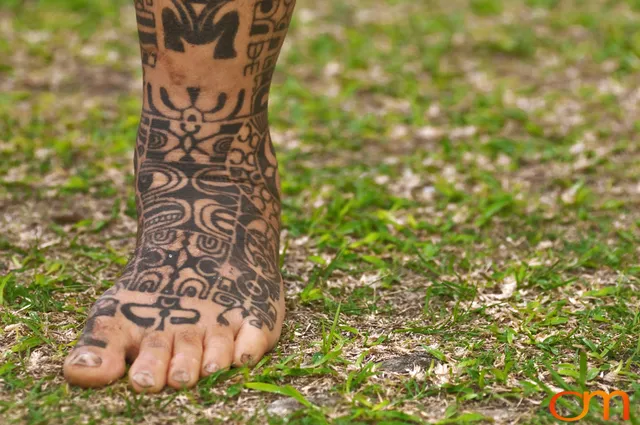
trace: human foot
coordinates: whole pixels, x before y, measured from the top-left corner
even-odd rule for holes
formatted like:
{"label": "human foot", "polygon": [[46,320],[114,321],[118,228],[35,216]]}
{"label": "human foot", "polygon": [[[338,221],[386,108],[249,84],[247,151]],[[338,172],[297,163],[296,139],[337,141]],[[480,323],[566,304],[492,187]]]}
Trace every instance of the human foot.
{"label": "human foot", "polygon": [[135,154],[139,230],[135,253],[118,282],[95,303],[80,341],[65,362],[64,373],[68,381],[83,386],[103,386],[119,378],[125,373],[125,357],[133,362],[129,372],[131,385],[138,391],[159,391],[167,384],[174,387],[193,386],[199,377],[231,365],[254,364],[277,343],[284,317],[284,298],[278,263],[280,201],[277,165],[268,129],[267,110],[271,79],[296,0],[135,0],[144,75],[143,109]]}
{"label": "human foot", "polygon": [[[141,229],[136,252],[118,282],[95,303],[81,340],[65,362],[64,375],[72,383],[87,387],[106,385],[121,377],[125,370],[125,356],[134,361],[128,374],[134,390],[152,392],[161,390],[166,384],[176,388],[193,386],[200,377],[233,365],[254,364],[275,345],[280,333],[284,312],[284,300],[278,264],[279,202],[276,165],[266,127],[258,128],[253,121],[236,127],[223,137],[213,138],[213,150],[219,152],[227,148],[227,160],[219,164],[187,162],[165,162],[168,155],[184,160],[186,141],[172,136],[164,128],[184,128],[180,120],[157,123],[149,120],[151,128],[142,127],[142,140],[146,131],[152,140],[146,144],[145,160],[140,162],[137,179]],[[219,127],[202,124],[198,134]],[[202,145],[196,138],[191,141],[195,146]]]}
{"label": "human foot", "polygon": [[201,99],[198,89],[188,88],[185,96],[169,96],[166,88],[156,90],[148,83],[145,89],[147,102],[142,116],[137,148],[136,170],[139,235],[135,253],[118,282],[96,302],[78,345],[65,363],[64,374],[70,382],[83,386],[103,386],[119,378],[125,372],[125,356],[134,361],[128,375],[136,391],[158,392],[167,384],[173,387],[193,386],[199,377],[231,365],[254,364],[278,341],[284,314],[284,300],[278,262],[280,204],[277,165],[268,130],[266,111],[244,118],[217,122],[202,112],[209,99]]}

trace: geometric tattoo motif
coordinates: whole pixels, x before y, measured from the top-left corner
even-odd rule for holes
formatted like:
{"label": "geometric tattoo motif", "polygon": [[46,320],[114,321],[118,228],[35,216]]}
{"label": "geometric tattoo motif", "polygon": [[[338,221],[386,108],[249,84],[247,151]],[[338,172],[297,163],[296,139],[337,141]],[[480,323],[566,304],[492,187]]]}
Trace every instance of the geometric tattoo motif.
{"label": "geometric tattoo motif", "polygon": [[138,26],[138,33],[141,50],[142,62],[144,66],[152,67],[152,68],[156,66],[157,59],[158,41],[156,29],[156,23],[155,16],[153,12],[153,0],[135,0],[136,18]]}
{"label": "geometric tattoo motif", "polygon": [[[162,17],[165,36],[165,48],[180,52],[185,52],[184,42],[196,45],[214,45],[213,52],[213,59],[229,59],[237,56],[234,44],[239,25],[239,15],[237,11],[233,10],[224,11],[226,5],[232,2],[232,0],[172,0],[175,10],[166,7],[162,13]],[[196,7],[202,4],[202,9],[198,12]],[[218,14],[223,15],[218,18]]]}

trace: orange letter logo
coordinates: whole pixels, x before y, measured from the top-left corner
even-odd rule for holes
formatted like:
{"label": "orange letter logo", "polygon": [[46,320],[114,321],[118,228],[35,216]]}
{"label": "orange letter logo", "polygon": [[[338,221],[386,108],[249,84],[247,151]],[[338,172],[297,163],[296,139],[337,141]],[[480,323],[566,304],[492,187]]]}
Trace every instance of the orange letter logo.
{"label": "orange letter logo", "polygon": [[[623,420],[630,420],[630,402],[628,394],[618,390],[608,394],[603,391],[598,391],[590,392],[586,391],[582,394],[574,391],[564,391],[556,394],[550,399],[549,407],[551,414],[557,419],[568,422],[578,421],[587,415],[589,411],[590,402],[593,397],[598,396],[602,397],[603,401],[603,420],[610,420],[610,406],[611,398],[618,396],[623,400]],[[582,399],[583,403],[583,410],[578,416],[570,418],[561,416],[557,411],[556,404],[559,399],[566,395],[571,395]]]}
{"label": "orange letter logo", "polygon": [[[549,406],[550,411],[553,416],[557,419],[564,421],[570,422],[577,421],[581,419],[586,416],[589,410],[588,402],[585,407],[585,397],[581,394],[577,392],[569,391],[564,391],[554,395],[551,400]],[[572,395],[581,398],[583,401],[583,408],[582,412],[578,416],[571,418],[561,416],[556,410],[556,406],[557,400],[566,395]],[[586,391],[584,395],[588,394]]]}

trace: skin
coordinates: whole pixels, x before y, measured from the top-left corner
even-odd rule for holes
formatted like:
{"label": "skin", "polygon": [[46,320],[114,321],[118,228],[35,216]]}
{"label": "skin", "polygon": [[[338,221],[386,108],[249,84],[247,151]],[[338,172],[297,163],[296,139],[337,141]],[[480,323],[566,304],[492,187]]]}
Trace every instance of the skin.
{"label": "skin", "polygon": [[199,378],[230,366],[253,365],[278,342],[284,317],[284,293],[278,265],[280,225],[280,193],[277,163],[269,132],[267,112],[271,76],[293,12],[295,0],[135,0],[144,75],[143,108],[134,158],[139,223],[136,250],[118,281],[95,302],[78,343],[65,361],[64,374],[68,382],[88,388],[111,384],[125,374],[127,361],[131,363],[128,375],[132,387],[139,392],[158,392],[168,385],[175,388],[194,386]]}

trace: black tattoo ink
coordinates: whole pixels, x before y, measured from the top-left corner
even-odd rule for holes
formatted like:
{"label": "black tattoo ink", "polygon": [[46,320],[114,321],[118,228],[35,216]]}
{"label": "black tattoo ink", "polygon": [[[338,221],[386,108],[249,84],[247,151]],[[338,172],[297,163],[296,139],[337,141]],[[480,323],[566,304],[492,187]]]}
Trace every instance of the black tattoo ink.
{"label": "black tattoo ink", "polygon": [[180,307],[180,298],[167,297],[161,296],[151,305],[136,303],[122,304],[121,311],[125,317],[140,327],[147,328],[153,327],[158,322],[158,326],[154,329],[160,331],[164,330],[165,320],[169,318],[170,323],[174,325],[187,324],[197,324],[200,318],[200,314],[197,310],[184,308]]}
{"label": "black tattoo ink", "polygon": [[[171,100],[166,89],[161,87],[159,91],[162,106],[157,106],[153,96],[153,86],[148,82],[147,89],[150,117],[146,117],[144,125],[148,125],[149,133],[149,139],[146,147],[140,148],[147,151],[146,158],[150,159],[186,162],[195,162],[199,160],[207,160],[213,163],[221,163],[226,160],[226,156],[235,136],[242,126],[241,122],[222,124],[215,126],[207,126],[204,124],[221,121],[216,118],[218,112],[222,111],[227,103],[227,94],[221,93],[218,97],[217,103],[213,108],[206,110],[199,109],[196,105],[200,91],[196,88],[187,88],[191,104],[183,107],[176,106]],[[244,100],[244,91],[240,91],[232,115],[238,110]],[[145,133],[142,138],[147,138]]]}
{"label": "black tattoo ink", "polygon": [[[181,52],[185,51],[184,42],[195,45],[208,45],[217,41],[213,53],[213,59],[234,59],[237,55],[234,45],[239,26],[239,15],[237,11],[228,11],[216,21],[217,15],[224,6],[233,2],[233,0],[172,0],[175,11],[168,7],[163,9],[162,13],[165,47],[170,50]],[[198,13],[194,5],[205,5]]]}
{"label": "black tattoo ink", "polygon": [[142,64],[151,67],[156,67],[158,45],[155,16],[152,9],[154,0],[135,0],[136,16],[138,27],[138,34],[141,48]]}
{"label": "black tattoo ink", "polygon": [[99,317],[114,317],[117,311],[117,307],[119,303],[118,299],[103,296],[97,300],[92,309],[83,332],[76,346],[76,347],[91,346],[102,348],[106,348],[109,341],[102,340],[94,337],[93,333],[95,329],[96,322]]}
{"label": "black tattoo ink", "polygon": [[249,62],[244,68],[244,76],[253,76],[254,86],[252,97],[252,111],[256,113],[268,110],[267,98],[280,49],[289,26],[296,0],[262,0],[257,2],[254,7],[251,28],[251,40],[248,45],[247,54]]}

